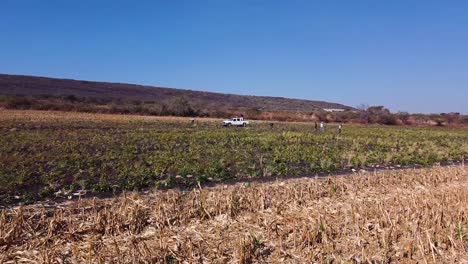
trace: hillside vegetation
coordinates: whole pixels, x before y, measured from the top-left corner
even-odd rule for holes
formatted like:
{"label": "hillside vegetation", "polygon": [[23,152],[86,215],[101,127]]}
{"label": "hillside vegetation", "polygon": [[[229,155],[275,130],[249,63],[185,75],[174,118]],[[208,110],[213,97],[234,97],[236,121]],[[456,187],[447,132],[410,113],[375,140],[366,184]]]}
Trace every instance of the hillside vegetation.
{"label": "hillside vegetation", "polygon": [[[400,125],[468,125],[468,116],[457,113],[423,114],[411,114],[403,112],[392,113],[383,106],[361,106],[358,110],[351,107],[339,104],[326,102],[275,97],[236,95],[137,85],[128,84],[84,81],[27,76],[0,74],[0,108],[24,110],[53,110],[81,112],[165,116],[190,116],[224,118],[237,115],[243,115],[248,119],[281,121],[336,122],[371,124]],[[342,112],[330,112],[323,109],[342,109]]]}
{"label": "hillside vegetation", "polygon": [[[175,99],[182,98],[188,100],[191,107],[202,113],[225,112],[233,112],[237,111],[246,112],[263,111],[261,112],[308,113],[318,109],[328,108],[351,109],[351,107],[340,104],[320,101],[303,100],[278,97],[254,96],[227,94],[168,88],[119,83],[97,82],[66,79],[62,79],[28,76],[0,74],[0,94],[14,96],[27,96],[31,98],[55,100],[62,98],[66,101],[78,103],[87,101],[94,104],[119,106],[125,103],[148,107],[153,106],[155,111],[164,111],[163,107],[170,107]],[[169,114],[172,109],[166,109]],[[183,114],[175,111],[177,115]]]}

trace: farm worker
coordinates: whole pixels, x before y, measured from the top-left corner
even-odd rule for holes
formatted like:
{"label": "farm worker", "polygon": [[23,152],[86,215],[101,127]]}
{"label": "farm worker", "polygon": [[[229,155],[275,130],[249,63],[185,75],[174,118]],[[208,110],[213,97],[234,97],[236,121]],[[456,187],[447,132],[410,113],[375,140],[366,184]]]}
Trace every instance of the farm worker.
{"label": "farm worker", "polygon": [[324,131],[324,125],[323,120],[320,124],[320,131]]}
{"label": "farm worker", "polygon": [[316,121],[314,125],[315,125],[315,131],[319,130],[318,129],[318,125]]}
{"label": "farm worker", "polygon": [[342,125],[341,123],[338,127],[338,133],[341,134],[342,130]]}

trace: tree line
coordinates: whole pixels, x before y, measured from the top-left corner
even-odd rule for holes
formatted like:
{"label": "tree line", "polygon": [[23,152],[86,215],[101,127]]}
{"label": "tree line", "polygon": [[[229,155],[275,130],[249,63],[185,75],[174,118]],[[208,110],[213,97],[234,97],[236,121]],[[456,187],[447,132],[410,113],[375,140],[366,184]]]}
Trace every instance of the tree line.
{"label": "tree line", "polygon": [[434,125],[438,126],[451,125],[468,125],[468,116],[458,113],[412,114],[405,112],[399,112],[393,113],[383,106],[359,106],[354,110],[339,112],[327,112],[321,109],[312,109],[308,112],[281,112],[265,111],[261,107],[227,108],[221,103],[209,106],[191,103],[186,97],[173,97],[161,102],[114,98],[78,97],[74,95],[54,96],[42,95],[40,96],[0,96],[0,108],[11,109],[36,110],[50,110],[117,114],[153,115],[160,116],[205,117],[224,118],[236,115],[243,115],[249,119],[284,121],[303,121],[352,123],[369,124],[400,125]]}

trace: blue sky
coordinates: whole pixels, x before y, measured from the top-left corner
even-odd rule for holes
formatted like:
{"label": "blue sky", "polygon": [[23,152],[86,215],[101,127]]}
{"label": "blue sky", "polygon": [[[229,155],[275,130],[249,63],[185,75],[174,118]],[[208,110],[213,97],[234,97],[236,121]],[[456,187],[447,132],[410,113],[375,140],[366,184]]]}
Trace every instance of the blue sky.
{"label": "blue sky", "polygon": [[353,106],[363,103],[371,105],[385,105],[393,111],[428,112],[457,112],[468,113],[468,1],[396,0],[392,1],[358,0],[354,1],[272,0],[123,1],[115,0],[1,0],[0,5],[0,73],[6,73],[134,83],[238,94],[279,96],[339,102]]}

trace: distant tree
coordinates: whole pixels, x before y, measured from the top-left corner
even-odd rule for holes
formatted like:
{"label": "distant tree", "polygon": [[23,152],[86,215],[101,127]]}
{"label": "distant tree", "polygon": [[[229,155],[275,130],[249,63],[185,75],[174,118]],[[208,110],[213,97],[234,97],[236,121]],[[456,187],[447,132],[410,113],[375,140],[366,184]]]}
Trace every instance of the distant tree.
{"label": "distant tree", "polygon": [[327,112],[326,112],[322,110],[318,110],[314,112],[315,117],[320,121],[326,122],[327,120]]}
{"label": "distant tree", "polygon": [[468,125],[468,115],[463,115],[465,116],[461,117],[461,123],[467,125]]}
{"label": "distant tree", "polygon": [[138,106],[142,105],[143,102],[141,100],[135,99],[130,101],[132,102],[131,103],[136,106]]}
{"label": "distant tree", "polygon": [[397,124],[397,122],[396,117],[392,114],[391,114],[389,110],[383,106],[370,106],[372,107],[368,107],[366,113],[367,113],[367,117],[368,123],[378,123],[382,124],[393,125]]}
{"label": "distant tree", "polygon": [[401,120],[403,124],[407,124],[409,120],[410,116],[408,112],[398,112],[397,114],[397,118]]}
{"label": "distant tree", "polygon": [[253,108],[248,109],[246,113],[247,117],[253,119],[259,118],[259,116],[260,116],[262,112],[260,108],[256,107],[251,107]]}
{"label": "distant tree", "polygon": [[458,123],[460,119],[460,113],[449,113],[445,114],[441,114],[447,122],[449,124],[451,124]]}
{"label": "distant tree", "polygon": [[162,103],[160,107],[160,109],[159,114],[162,115],[170,115],[169,108],[167,105],[168,104]]}
{"label": "distant tree", "polygon": [[8,100],[5,106],[8,109],[31,109],[32,105],[33,105],[33,101],[28,99],[29,98],[21,97],[16,97]]}
{"label": "distant tree", "polygon": [[[111,103],[115,105],[119,106],[125,103],[123,101],[121,98],[113,98],[112,102]],[[94,102],[92,100],[94,99],[92,98],[88,98],[89,102]]]}
{"label": "distant tree", "polygon": [[196,112],[192,107],[188,101],[188,100],[183,97],[175,97],[170,101],[169,106],[169,110],[173,115],[180,116],[195,116]]}
{"label": "distant tree", "polygon": [[358,105],[357,104],[356,109],[363,111],[366,111],[369,107],[369,105],[364,103],[362,103]]}
{"label": "distant tree", "polygon": [[394,115],[390,113],[386,113],[379,116],[378,123],[388,125],[396,125],[398,124],[397,117]]}
{"label": "distant tree", "polygon": [[435,121],[437,126],[443,126],[445,122],[443,119],[436,119]]}
{"label": "distant tree", "polygon": [[372,114],[377,114],[390,113],[390,111],[383,106],[372,106],[367,108],[367,111]]}
{"label": "distant tree", "polygon": [[66,96],[65,96],[64,100],[65,98],[65,100],[73,103],[78,101],[78,98],[74,95],[68,95]]}

